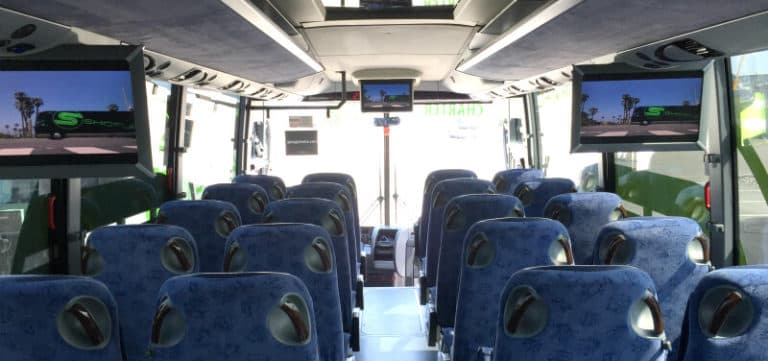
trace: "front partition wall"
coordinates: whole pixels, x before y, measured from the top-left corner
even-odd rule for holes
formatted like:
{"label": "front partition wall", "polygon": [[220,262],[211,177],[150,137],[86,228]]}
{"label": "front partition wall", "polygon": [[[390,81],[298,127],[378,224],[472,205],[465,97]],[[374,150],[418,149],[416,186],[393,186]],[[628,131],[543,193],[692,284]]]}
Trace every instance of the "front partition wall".
{"label": "front partition wall", "polygon": [[[511,115],[519,117],[524,113],[519,102],[515,102],[511,112],[506,99],[491,103],[441,104],[415,104],[413,112],[389,114],[400,119],[400,124],[389,127],[390,143],[390,217],[394,225],[412,225],[420,215],[424,180],[429,172],[437,169],[463,168],[475,171],[480,178],[491,179],[495,173],[507,167],[505,161],[504,128]],[[384,128],[374,125],[374,118],[381,118],[383,114],[361,113],[359,102],[349,102],[338,110],[332,110],[328,118],[325,110],[256,110],[251,113],[252,129],[268,122],[268,145],[269,173],[283,178],[288,186],[300,183],[304,175],[315,172],[343,172],[353,175],[357,184],[361,225],[383,224],[383,201],[379,204],[379,197],[384,195]],[[286,132],[316,131],[317,155],[288,155],[286,151]],[[251,157],[248,168],[258,169],[266,157]],[[514,157],[524,157],[527,152],[516,150]]]}

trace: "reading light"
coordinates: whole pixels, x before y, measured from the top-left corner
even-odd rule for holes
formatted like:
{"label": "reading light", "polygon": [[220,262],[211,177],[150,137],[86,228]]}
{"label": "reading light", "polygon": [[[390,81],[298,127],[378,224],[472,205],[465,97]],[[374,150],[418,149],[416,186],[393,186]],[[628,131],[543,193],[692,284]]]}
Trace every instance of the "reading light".
{"label": "reading light", "polygon": [[514,26],[508,30],[492,43],[482,49],[467,61],[461,64],[457,67],[457,71],[464,72],[520,39],[547,23],[583,2],[585,0],[552,0],[547,4],[538,9]]}
{"label": "reading light", "polygon": [[256,8],[247,0],[221,0],[221,2],[229,7],[238,14],[278,43],[280,45],[302,61],[316,72],[320,72],[324,70],[323,66],[297,45],[275,24],[269,18]]}

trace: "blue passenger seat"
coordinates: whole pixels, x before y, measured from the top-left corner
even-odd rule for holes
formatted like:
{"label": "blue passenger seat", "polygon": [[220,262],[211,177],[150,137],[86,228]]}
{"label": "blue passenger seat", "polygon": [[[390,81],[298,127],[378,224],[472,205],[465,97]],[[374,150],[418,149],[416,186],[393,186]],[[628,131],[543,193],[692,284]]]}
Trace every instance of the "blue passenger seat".
{"label": "blue passenger seat", "polygon": [[442,180],[460,178],[471,178],[476,179],[477,177],[475,173],[469,170],[459,169],[445,169],[433,171],[427,176],[425,180],[421,211],[418,226],[418,231],[416,235],[416,256],[422,258],[426,256],[426,234],[428,227],[429,216],[432,205],[430,198],[435,185]]}
{"label": "blue passenger seat", "polygon": [[597,236],[602,226],[610,222],[628,217],[627,212],[623,207],[621,198],[613,193],[593,192],[585,193],[568,193],[555,196],[547,202],[544,211],[544,217],[556,220],[565,225],[570,235],[573,248],[575,263],[581,265],[590,265],[593,261],[593,254]]}
{"label": "blue passenger seat", "polygon": [[253,224],[261,222],[264,210],[269,202],[269,196],[265,189],[255,184],[243,183],[236,183],[234,184],[217,184],[206,187],[202,195],[202,199],[209,200],[217,200],[229,202],[235,205],[239,212],[243,224]]}
{"label": "blue passenger seat", "polygon": [[352,288],[351,272],[349,261],[347,236],[344,216],[341,207],[332,201],[315,198],[294,198],[273,202],[269,204],[265,213],[264,223],[302,223],[313,224],[321,227],[329,233],[336,257],[336,268],[338,279],[338,289],[342,311],[342,318],[345,332],[349,333],[351,337],[350,345],[356,352],[359,348],[359,318],[355,316],[354,307],[355,293]]}
{"label": "blue passenger seat", "polygon": [[232,203],[214,200],[197,200],[195,201],[170,201],[161,205],[157,219],[157,223],[175,225],[186,229],[192,236],[197,244],[199,257],[200,272],[220,272],[224,256],[224,245],[230,232],[241,225],[239,213]]}
{"label": "blue passenger seat", "polygon": [[527,181],[532,181],[544,178],[544,173],[539,169],[508,169],[496,173],[492,181],[498,193],[511,193],[519,183]]}
{"label": "blue passenger seat", "polygon": [[355,216],[355,228],[348,232],[354,235],[355,239],[360,240],[361,236],[359,213],[358,194],[356,184],[353,177],[351,175],[343,173],[313,173],[305,176],[302,181],[302,184],[318,182],[327,182],[336,183],[347,187],[352,196],[352,200],[353,212]]}
{"label": "blue passenger seat", "polygon": [[286,188],[284,181],[280,177],[267,175],[240,175],[233,178],[232,183],[245,183],[254,184],[260,186],[265,190],[269,196],[269,201],[279,200],[285,198]]}
{"label": "blue passenger seat", "polygon": [[445,208],[443,225],[440,239],[436,280],[435,316],[430,317],[430,321],[437,321],[430,324],[430,331],[435,332],[438,326],[443,334],[442,351],[448,355],[452,342],[454,320],[456,316],[456,304],[461,266],[462,247],[468,231],[477,222],[489,219],[509,217],[524,217],[523,205],[518,199],[511,195],[489,194],[474,194],[455,197],[448,202]]}
{"label": "blue passenger seat", "polygon": [[[353,208],[352,197],[348,187],[336,183],[326,182],[315,182],[311,183],[306,183],[287,188],[287,198],[319,198],[333,201],[339,205],[343,211],[347,230],[354,230],[356,222],[356,215]],[[351,276],[353,283],[358,280],[360,260],[360,240],[356,238],[355,232],[350,231],[348,234],[348,245]]]}
{"label": "blue passenger seat", "polygon": [[667,359],[668,350],[664,333],[664,320],[658,304],[654,283],[646,273],[634,267],[622,266],[547,266],[524,269],[514,274],[508,282],[500,300],[500,308],[496,323],[497,336],[492,359],[499,361],[519,360],[534,361],[663,361]]}
{"label": "blue passenger seat", "polygon": [[224,272],[264,271],[289,273],[296,276],[304,282],[308,289],[315,307],[315,318],[317,326],[320,361],[342,361],[346,356],[334,250],[328,232],[316,225],[292,223],[241,226],[229,236],[227,243],[227,256],[224,262]]}
{"label": "blue passenger seat", "polygon": [[539,180],[522,182],[518,184],[512,192],[512,194],[519,198],[525,206],[525,212],[528,217],[544,217],[544,208],[547,202],[552,198],[560,194],[573,193],[577,192],[574,182],[570,179],[558,178],[544,178]]}
{"label": "blue passenger seat", "polygon": [[175,226],[167,225],[145,224],[147,225],[126,225],[102,227],[93,231],[90,235],[82,256],[82,273],[91,276],[107,285],[116,299],[120,312],[120,321],[123,346],[127,361],[146,360],[146,347],[150,334],[157,292],[165,280],[177,275],[193,273],[199,271],[197,247],[191,235],[185,229]]}
{"label": "blue passenger seat", "polygon": [[730,267],[714,271],[703,277],[690,298],[681,346],[680,361],[719,361],[723,360],[742,361],[763,361],[768,357],[766,350],[766,335],[768,335],[768,318],[766,314],[768,307],[768,266],[755,266]]}
{"label": "blue passenger seat", "polygon": [[555,221],[538,218],[501,218],[477,222],[469,230],[463,244],[463,254],[460,260],[461,273],[457,298],[452,355],[452,360],[474,360],[481,348],[491,348],[495,345],[496,329],[488,326],[495,324],[499,311],[499,302],[504,286],[512,274],[527,267],[552,265],[568,265],[574,263],[567,232],[563,225]]}
{"label": "blue passenger seat", "polygon": [[[438,182],[435,186],[430,197],[431,208],[429,218],[426,241],[426,249],[424,267],[425,276],[420,279],[422,304],[426,304],[428,291],[434,293],[429,289],[436,286],[438,259],[440,252],[440,247],[444,217],[445,208],[448,202],[455,197],[462,195],[475,194],[491,194],[495,193],[495,188],[490,181],[468,178],[458,178],[454,179],[449,179]],[[434,301],[434,294],[432,298]]]}
{"label": "blue passenger seat", "polygon": [[88,277],[68,276],[1,276],[0,281],[0,358],[4,360],[44,361],[59,360],[95,361],[108,360],[121,360],[120,330],[116,303],[110,292],[104,284]]}
{"label": "blue passenger seat", "polygon": [[666,333],[672,345],[670,359],[677,360],[681,333],[688,299],[698,283],[711,270],[709,241],[703,234],[699,225],[691,219],[680,217],[635,217],[607,224],[600,230],[593,256],[595,264],[628,265],[640,268],[649,274],[657,286],[661,309],[665,319]]}
{"label": "blue passenger seat", "polygon": [[303,282],[294,276],[283,273],[204,273],[174,277],[166,281],[158,292],[155,314],[151,329],[147,359],[157,361],[182,361],[224,360],[231,361],[275,360],[317,361],[318,355],[316,324],[312,300]]}

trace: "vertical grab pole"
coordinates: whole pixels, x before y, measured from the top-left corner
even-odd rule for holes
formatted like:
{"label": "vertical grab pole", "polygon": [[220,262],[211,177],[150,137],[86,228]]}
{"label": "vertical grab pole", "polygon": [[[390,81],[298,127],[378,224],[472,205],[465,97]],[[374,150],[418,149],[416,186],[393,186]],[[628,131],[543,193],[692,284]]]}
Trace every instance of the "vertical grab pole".
{"label": "vertical grab pole", "polygon": [[[390,146],[389,142],[390,130],[388,123],[383,127],[384,133],[384,208],[385,226],[390,226]],[[389,117],[389,113],[385,113],[383,118],[388,119]]]}

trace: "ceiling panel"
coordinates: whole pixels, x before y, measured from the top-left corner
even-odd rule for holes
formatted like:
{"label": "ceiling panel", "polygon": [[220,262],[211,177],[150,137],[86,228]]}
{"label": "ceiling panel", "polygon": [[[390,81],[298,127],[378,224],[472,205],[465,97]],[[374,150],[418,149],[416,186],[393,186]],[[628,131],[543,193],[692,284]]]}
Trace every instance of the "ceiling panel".
{"label": "ceiling panel", "polygon": [[60,0],[33,1],[27,0],[0,0],[0,6],[63,24],[77,27],[133,44],[145,44],[147,48],[167,55],[222,71],[254,81],[268,83],[289,81],[313,74],[314,70],[227,6],[218,0]]}
{"label": "ceiling panel", "polygon": [[468,74],[496,80],[519,80],[602,56],[614,53],[749,15],[768,9],[768,0],[743,0],[733,1],[711,0],[647,0],[641,1],[585,0],[564,14],[545,24],[488,58],[467,69]]}
{"label": "ceiling panel", "polygon": [[469,26],[447,25],[365,25],[361,26],[337,26],[313,28],[306,28],[306,34],[316,53],[320,56],[393,54],[436,54],[441,55],[452,54],[456,55],[462,53],[470,36],[474,34],[474,28]]}

